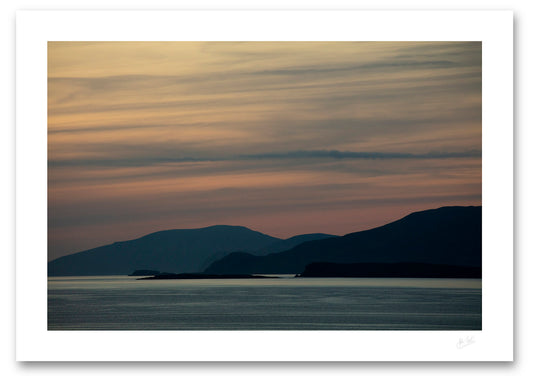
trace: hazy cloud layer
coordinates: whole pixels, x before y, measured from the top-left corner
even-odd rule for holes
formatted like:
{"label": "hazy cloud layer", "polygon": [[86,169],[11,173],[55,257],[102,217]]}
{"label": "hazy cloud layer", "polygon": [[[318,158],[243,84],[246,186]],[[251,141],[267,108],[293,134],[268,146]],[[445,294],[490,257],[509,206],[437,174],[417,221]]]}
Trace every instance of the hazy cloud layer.
{"label": "hazy cloud layer", "polygon": [[201,227],[212,224],[240,224],[277,236],[286,237],[307,232],[326,232],[341,234],[377,225],[415,210],[453,204],[481,204],[481,43],[477,42],[131,42],[50,42],[48,67],[49,119],[49,258],[167,228]]}

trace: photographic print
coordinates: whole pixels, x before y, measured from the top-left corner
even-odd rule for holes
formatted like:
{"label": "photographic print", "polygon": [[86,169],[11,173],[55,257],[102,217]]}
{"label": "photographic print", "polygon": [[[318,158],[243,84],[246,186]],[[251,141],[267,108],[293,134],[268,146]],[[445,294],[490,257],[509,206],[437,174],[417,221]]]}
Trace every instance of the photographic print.
{"label": "photographic print", "polygon": [[482,254],[482,95],[482,45],[480,41],[462,42],[78,42],[48,41],[48,330],[482,330],[481,268]]}
{"label": "photographic print", "polygon": [[510,361],[513,355],[513,14],[505,11],[183,11],[22,11],[17,14],[16,261],[16,358],[22,361]]}

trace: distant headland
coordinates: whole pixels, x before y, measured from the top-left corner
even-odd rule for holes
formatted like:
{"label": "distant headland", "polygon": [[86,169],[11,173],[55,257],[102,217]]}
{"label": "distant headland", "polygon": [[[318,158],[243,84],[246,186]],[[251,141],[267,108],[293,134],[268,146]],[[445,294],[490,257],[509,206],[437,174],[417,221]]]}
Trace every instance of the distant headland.
{"label": "distant headland", "polygon": [[348,264],[332,263],[312,263],[307,265],[303,273],[297,275],[297,277],[331,277],[358,278],[481,278],[481,267],[470,267],[450,265],[442,265],[419,263],[352,263]]}
{"label": "distant headland", "polygon": [[157,270],[148,270],[142,269],[140,270],[136,270],[127,276],[151,276],[161,274],[161,272]]}
{"label": "distant headland", "polygon": [[274,276],[266,276],[243,274],[214,274],[192,273],[181,273],[177,274],[171,273],[164,273],[162,274],[157,274],[150,277],[138,278],[138,280],[158,280],[181,279],[250,279],[273,278],[279,278]]}
{"label": "distant headland", "polygon": [[396,221],[368,230],[355,232],[340,236],[319,233],[299,235],[288,239],[280,239],[240,226],[220,225],[197,229],[171,230],[157,232],[132,240],[119,242],[62,257],[48,263],[48,276],[128,275],[141,277],[146,276],[150,279],[198,279],[265,278],[259,275],[288,274],[306,276],[343,276],[447,278],[480,278],[482,253],[482,206],[449,206],[412,213]]}

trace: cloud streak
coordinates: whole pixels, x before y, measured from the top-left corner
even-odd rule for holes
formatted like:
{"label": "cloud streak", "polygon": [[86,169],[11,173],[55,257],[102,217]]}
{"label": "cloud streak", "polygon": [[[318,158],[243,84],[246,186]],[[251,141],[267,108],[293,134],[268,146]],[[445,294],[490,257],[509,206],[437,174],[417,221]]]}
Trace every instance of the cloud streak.
{"label": "cloud streak", "polygon": [[145,166],[161,164],[178,163],[211,162],[247,160],[245,161],[262,160],[290,160],[313,159],[332,159],[336,160],[345,159],[437,159],[464,158],[481,158],[481,150],[472,150],[460,152],[432,152],[420,154],[406,153],[376,152],[360,152],[329,150],[298,150],[279,153],[249,154],[224,157],[201,158],[189,157],[179,157],[165,156],[149,157],[141,156],[137,158],[133,155],[129,157],[125,158],[108,159],[95,157],[90,159],[70,159],[58,160],[50,159],[48,163],[48,167],[81,166]]}
{"label": "cloud streak", "polygon": [[481,157],[481,151],[474,150],[462,152],[433,152],[421,154],[405,153],[375,152],[358,152],[331,150],[301,150],[299,151],[292,151],[284,153],[277,153],[255,154],[238,156],[238,159],[290,159],[313,158],[342,159],[436,159],[459,158],[464,158]]}

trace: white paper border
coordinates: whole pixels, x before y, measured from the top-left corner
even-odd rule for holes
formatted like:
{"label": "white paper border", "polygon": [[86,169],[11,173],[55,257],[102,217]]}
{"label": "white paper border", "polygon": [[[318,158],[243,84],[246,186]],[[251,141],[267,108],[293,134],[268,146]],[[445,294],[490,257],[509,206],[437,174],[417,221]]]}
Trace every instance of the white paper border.
{"label": "white paper border", "polygon": [[[16,304],[16,359],[26,361],[90,361],[353,361],[509,361],[513,358],[513,14],[509,11],[225,11],[23,11],[17,13],[16,176],[17,181],[16,202]],[[348,40],[385,41],[483,41],[483,331],[220,331],[47,331],[47,202],[46,198],[47,168],[47,41],[68,41],[125,40],[135,41],[164,40],[258,40],[342,41]],[[473,336],[476,343],[461,349],[457,348],[458,339]]]}

